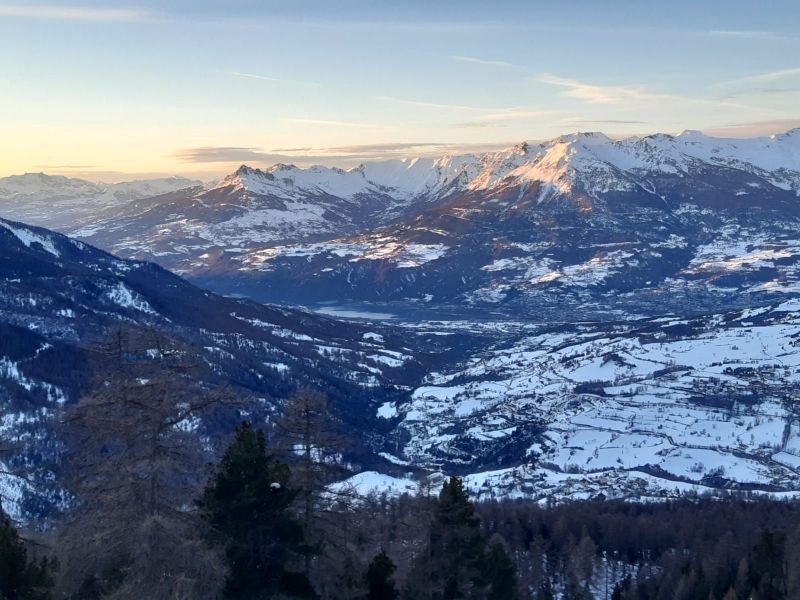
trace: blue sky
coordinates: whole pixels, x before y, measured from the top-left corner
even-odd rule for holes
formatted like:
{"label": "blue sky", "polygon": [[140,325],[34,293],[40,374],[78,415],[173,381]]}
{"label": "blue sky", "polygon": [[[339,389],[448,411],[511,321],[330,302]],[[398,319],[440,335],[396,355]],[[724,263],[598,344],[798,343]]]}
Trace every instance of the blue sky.
{"label": "blue sky", "polygon": [[273,1],[137,0],[130,2],[0,2],[0,175],[28,171],[48,171],[108,180],[157,173],[221,174],[243,161],[257,166],[277,162],[350,164],[382,157],[488,149],[580,130],[601,130],[613,136],[697,128],[725,136],[770,134],[800,124],[800,2],[776,1],[760,7],[752,1],[663,2],[627,1],[524,2],[312,0]]}

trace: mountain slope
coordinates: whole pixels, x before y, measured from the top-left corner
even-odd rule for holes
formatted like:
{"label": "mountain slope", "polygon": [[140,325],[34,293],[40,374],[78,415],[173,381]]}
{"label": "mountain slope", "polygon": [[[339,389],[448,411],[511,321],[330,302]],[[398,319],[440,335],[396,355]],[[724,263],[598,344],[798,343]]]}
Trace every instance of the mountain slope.
{"label": "mountain slope", "polygon": [[800,224],[800,129],[778,137],[752,140],[716,140],[694,132],[612,141],[600,134],[567,135],[537,147],[522,145],[510,150],[480,157],[480,173],[459,188],[450,187],[442,197],[415,204],[413,212],[377,230],[324,242],[285,245],[218,254],[211,260],[194,262],[189,276],[211,289],[279,302],[381,302],[423,306],[477,307],[566,311],[590,307],[596,316],[616,310],[657,315],[665,309],[707,311],[732,306],[746,306],[799,292],[800,249],[794,233]]}
{"label": "mountain slope", "polygon": [[[733,310],[692,317],[677,315],[641,319],[630,315],[593,322],[473,321],[397,322],[382,325],[337,321],[307,313],[221,297],[195,287],[154,264],[118,259],[79,241],[19,223],[0,221],[0,392],[3,438],[14,443],[17,451],[3,466],[30,472],[48,468],[59,445],[52,426],[61,405],[74,401],[87,386],[86,346],[106,329],[120,324],[153,328],[187,342],[210,368],[208,383],[232,386],[254,399],[248,418],[265,419],[297,385],[312,384],[328,391],[333,408],[357,442],[347,456],[353,465],[402,479],[414,474],[460,473],[481,497],[525,495],[539,497],[671,497],[677,491],[745,490],[791,495],[799,492],[800,440],[797,399],[800,389],[800,303],[788,299],[756,309]],[[3,475],[0,485],[15,514],[41,513],[53,499],[37,493],[37,486]],[[199,425],[198,434],[213,438],[225,433],[225,420]]]}
{"label": "mountain slope", "polygon": [[[209,365],[208,384],[235,388],[256,403],[249,410],[253,419],[276,410],[289,393],[300,385],[313,385],[327,390],[336,413],[350,430],[369,431],[376,407],[386,399],[400,395],[421,376],[421,366],[399,337],[378,330],[287,309],[266,307],[247,301],[223,298],[197,288],[152,263],[121,260],[85,244],[36,227],[0,219],[0,401],[4,439],[19,444],[9,466],[27,471],[52,459],[59,445],[52,432],[53,419],[63,404],[75,401],[88,384],[89,369],[85,349],[113,326],[153,328],[192,347],[197,361]],[[40,509],[30,487],[6,475],[0,477],[4,494],[19,502],[16,511]],[[359,436],[353,455],[369,459],[369,436]],[[215,437],[226,431],[211,423],[203,433]]]}
{"label": "mountain slope", "polygon": [[[524,143],[504,151],[484,154],[372,162],[350,170],[321,167],[300,168],[279,164],[263,171],[244,166],[209,189],[194,190],[133,211],[97,215],[90,227],[67,226],[71,233],[126,256],[154,258],[171,269],[187,274],[233,268],[227,263],[240,253],[305,241],[315,242],[370,231],[387,224],[454,233],[468,226],[473,212],[491,209],[503,219],[527,214],[548,203],[562,204],[580,215],[603,208],[605,202],[623,204],[632,198],[635,206],[672,210],[701,190],[705,209],[757,204],[780,192],[793,199],[800,191],[800,129],[771,137],[742,140],[715,139],[690,130],[677,136],[659,134],[614,141],[599,133],[569,134],[536,146]],[[237,267],[248,271],[249,262],[243,259]]]}
{"label": "mountain slope", "polygon": [[96,218],[105,210],[136,200],[153,197],[183,189],[198,186],[200,182],[180,177],[142,180],[112,184],[98,184],[79,179],[48,175],[41,173],[30,173],[0,178],[0,216],[50,228],[64,228],[74,226],[87,217]]}

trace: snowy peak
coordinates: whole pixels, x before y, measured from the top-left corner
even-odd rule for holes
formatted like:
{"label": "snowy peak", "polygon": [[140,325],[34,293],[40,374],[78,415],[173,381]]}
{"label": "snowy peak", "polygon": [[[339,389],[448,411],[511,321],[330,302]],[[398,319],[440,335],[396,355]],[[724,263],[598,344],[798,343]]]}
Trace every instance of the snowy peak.
{"label": "snowy peak", "polygon": [[[783,172],[774,179],[775,185],[800,191],[800,130],[796,129],[768,138],[740,139],[715,138],[694,130],[686,130],[677,135],[659,134],[615,140],[600,132],[579,132],[563,135],[535,146],[525,142],[501,151],[482,154],[446,155],[438,159],[430,158],[396,159],[370,162],[348,170],[316,166],[302,168],[292,165],[277,164],[263,171],[243,166],[222,182],[227,185],[239,185],[252,193],[279,196],[324,194],[351,200],[361,195],[386,194],[399,202],[424,197],[428,200],[435,200],[458,191],[485,190],[495,186],[524,185],[537,180],[555,192],[568,193],[577,185],[590,193],[631,190],[644,173],[668,174],[693,172],[701,163],[733,167],[751,172]],[[783,171],[790,171],[788,178]]]}
{"label": "snowy peak", "polygon": [[551,145],[555,143],[578,144],[586,146],[600,145],[612,143],[612,140],[607,136],[600,132],[576,132],[576,133],[559,136],[547,144],[545,145]]}
{"label": "snowy peak", "polygon": [[103,187],[84,180],[69,178],[62,176],[53,176],[42,173],[28,173],[21,175],[16,175],[0,178],[0,199],[34,198],[39,196],[54,197],[68,197],[100,195],[103,191]]}
{"label": "snowy peak", "polygon": [[171,177],[130,181],[110,184],[94,183],[86,180],[42,173],[27,173],[22,175],[16,175],[0,178],[0,200],[50,201],[54,199],[77,199],[103,196],[118,197],[125,199],[136,199],[154,196],[200,185],[199,181],[175,176]]}

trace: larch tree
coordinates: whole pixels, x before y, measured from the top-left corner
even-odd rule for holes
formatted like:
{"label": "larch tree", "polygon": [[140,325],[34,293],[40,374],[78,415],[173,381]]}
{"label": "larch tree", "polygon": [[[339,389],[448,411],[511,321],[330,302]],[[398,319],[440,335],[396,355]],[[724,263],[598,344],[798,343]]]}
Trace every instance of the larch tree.
{"label": "larch tree", "polygon": [[338,504],[346,507],[348,494],[345,490],[340,498],[333,498],[326,487],[345,471],[342,466],[342,454],[347,446],[347,437],[342,434],[340,423],[329,408],[327,397],[323,392],[310,388],[302,388],[289,398],[276,422],[278,437],[291,465],[294,485],[299,491],[298,501],[303,525],[310,547],[306,553],[305,574],[310,577],[314,553],[319,555],[325,542],[325,531],[330,528],[325,519],[330,509]]}
{"label": "larch tree", "polygon": [[202,522],[191,503],[202,480],[208,456],[194,428],[204,411],[221,401],[221,396],[199,384],[201,368],[190,349],[156,332],[120,329],[92,350],[96,375],[93,390],[65,412],[63,430],[67,451],[64,457],[65,479],[73,499],[61,528],[60,546],[63,552],[63,590],[83,598],[109,598],[122,600],[142,597],[142,590],[148,590],[148,597],[174,599],[217,599],[224,576],[221,560],[204,540]]}

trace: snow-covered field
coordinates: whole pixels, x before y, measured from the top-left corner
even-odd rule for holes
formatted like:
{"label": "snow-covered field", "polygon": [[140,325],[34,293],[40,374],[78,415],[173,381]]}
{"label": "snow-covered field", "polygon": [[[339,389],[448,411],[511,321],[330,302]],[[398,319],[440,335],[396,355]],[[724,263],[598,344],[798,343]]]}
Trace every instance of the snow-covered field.
{"label": "snow-covered field", "polygon": [[[475,355],[451,371],[430,374],[424,386],[417,387],[406,404],[394,407],[401,439],[409,438],[396,458],[436,470],[456,465],[472,474],[467,479],[476,493],[568,497],[587,497],[599,494],[625,497],[658,496],[717,488],[750,489],[762,492],[800,492],[800,427],[795,404],[800,392],[800,317],[791,301],[774,307],[690,320],[670,318],[607,325],[589,324],[524,332]],[[508,467],[494,469],[501,448],[507,453]]]}

